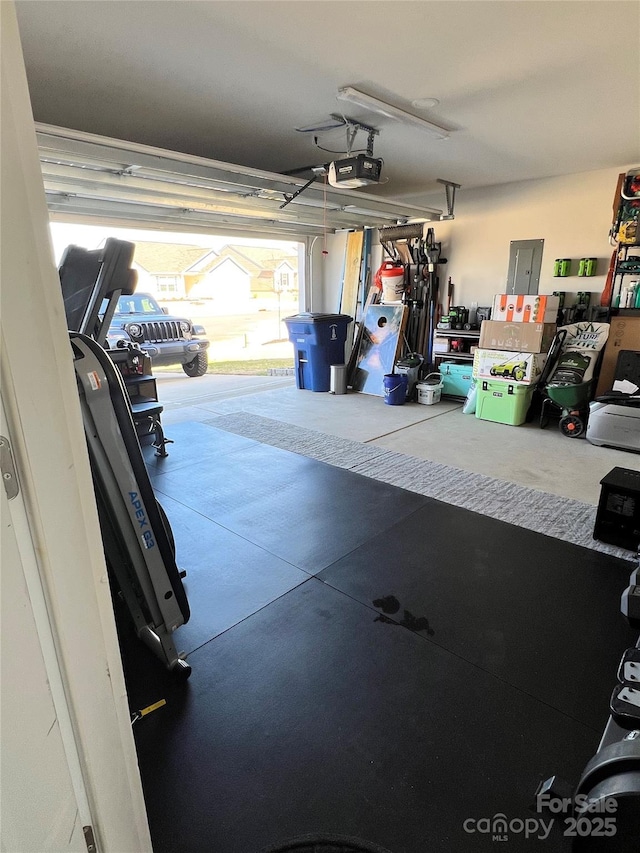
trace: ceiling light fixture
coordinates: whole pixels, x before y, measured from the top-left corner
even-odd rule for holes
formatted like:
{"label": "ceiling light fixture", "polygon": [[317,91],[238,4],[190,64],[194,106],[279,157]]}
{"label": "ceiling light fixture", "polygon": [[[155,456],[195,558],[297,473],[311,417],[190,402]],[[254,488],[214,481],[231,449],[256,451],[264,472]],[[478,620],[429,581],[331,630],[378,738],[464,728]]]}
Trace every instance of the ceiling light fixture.
{"label": "ceiling light fixture", "polygon": [[449,137],[449,131],[435,124],[379,99],[364,93],[352,87],[345,87],[338,89],[337,98],[357,105],[383,116],[415,127],[427,133],[436,138],[445,139]]}
{"label": "ceiling light fixture", "polygon": [[426,110],[431,109],[439,104],[441,102],[436,98],[426,97],[412,100],[411,105],[415,108],[421,110]]}

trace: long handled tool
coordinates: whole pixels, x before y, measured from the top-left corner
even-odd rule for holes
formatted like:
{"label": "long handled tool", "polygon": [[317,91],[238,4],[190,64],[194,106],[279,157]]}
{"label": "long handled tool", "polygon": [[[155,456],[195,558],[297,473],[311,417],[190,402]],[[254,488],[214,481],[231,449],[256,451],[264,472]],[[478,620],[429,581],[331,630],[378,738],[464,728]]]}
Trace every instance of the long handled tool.
{"label": "long handled tool", "polygon": [[[620,173],[618,177],[612,205],[612,224],[609,236],[612,243],[617,240],[624,202],[623,195],[623,190],[625,178],[625,173]],[[603,306],[611,306],[613,294],[618,248],[616,244],[616,249],[613,253],[610,262],[605,282],[605,286],[601,296],[600,303]]]}
{"label": "long handled tool", "polygon": [[[441,258],[441,244],[435,240],[435,232],[425,222],[416,224],[382,227],[379,231],[380,241],[385,249],[390,255],[389,243],[406,263],[406,284],[404,302],[408,309],[408,316],[406,337],[409,351],[423,355],[428,366],[432,363],[433,334],[437,321],[440,308],[438,303],[439,283],[437,272],[437,266],[446,263],[446,259]],[[452,298],[452,285],[449,294],[449,304]]]}
{"label": "long handled tool", "polygon": [[433,229],[428,229],[424,246],[428,284],[427,297],[425,308],[426,313],[423,342],[423,351],[428,369],[432,368],[433,344],[433,337],[436,321],[436,315],[439,292],[439,281],[437,271],[438,265],[445,264],[447,260],[441,257],[441,243],[436,241]]}

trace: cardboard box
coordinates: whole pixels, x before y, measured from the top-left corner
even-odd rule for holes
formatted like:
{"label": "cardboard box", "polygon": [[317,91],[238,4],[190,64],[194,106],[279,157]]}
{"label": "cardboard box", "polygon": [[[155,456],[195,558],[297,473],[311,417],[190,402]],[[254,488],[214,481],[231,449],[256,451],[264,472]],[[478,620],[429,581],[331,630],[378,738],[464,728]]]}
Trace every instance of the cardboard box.
{"label": "cardboard box", "polygon": [[473,378],[496,379],[502,379],[524,385],[535,384],[540,376],[547,357],[546,353],[539,354],[535,353],[491,350],[479,348],[474,354],[473,371]]}
{"label": "cardboard box", "polygon": [[437,336],[433,338],[433,352],[438,353],[450,353],[450,339],[447,337],[437,337]]}
{"label": "cardboard box", "polygon": [[596,391],[596,396],[604,394],[611,390],[619,353],[623,350],[640,351],[640,317],[630,317],[618,316],[611,319],[609,336],[604,350],[604,354]]}
{"label": "cardboard box", "polygon": [[536,353],[548,352],[557,328],[555,323],[537,323],[509,322],[488,320],[482,322],[479,344],[480,348],[521,352]]}
{"label": "cardboard box", "polygon": [[557,315],[559,308],[559,297],[544,295],[519,295],[497,294],[494,299],[491,318],[495,321],[500,321],[534,323],[557,323]]}

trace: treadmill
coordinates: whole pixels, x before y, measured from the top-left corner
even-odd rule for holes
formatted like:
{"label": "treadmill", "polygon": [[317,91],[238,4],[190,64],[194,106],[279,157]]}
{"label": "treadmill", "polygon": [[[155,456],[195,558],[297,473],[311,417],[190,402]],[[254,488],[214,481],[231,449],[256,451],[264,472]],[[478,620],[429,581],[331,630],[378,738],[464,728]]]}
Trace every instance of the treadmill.
{"label": "treadmill", "polygon": [[137,276],[131,265],[135,244],[109,238],[103,248],[91,251],[75,246],[66,248],[59,270],[72,351],[106,560],[113,586],[119,591],[133,622],[137,635],[177,677],[187,679],[191,673],[191,667],[176,649],[172,634],[189,619],[190,609],[182,581],[184,574],[176,565],[174,540],[167,517],[155,497],[142,454],[126,389],[121,374],[103,345],[119,295],[134,293]]}

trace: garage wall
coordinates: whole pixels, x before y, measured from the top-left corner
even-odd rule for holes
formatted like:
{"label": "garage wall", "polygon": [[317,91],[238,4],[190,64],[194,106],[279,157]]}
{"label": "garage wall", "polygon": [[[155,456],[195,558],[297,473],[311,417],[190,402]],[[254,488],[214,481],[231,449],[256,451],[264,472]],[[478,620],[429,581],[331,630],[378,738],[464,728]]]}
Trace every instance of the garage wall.
{"label": "garage wall", "polygon": [[[10,617],[2,625],[2,851],[87,850],[74,821],[92,821],[101,853],[151,850],[151,846],[99,526],[61,291],[47,232],[48,217],[14,5],[4,1],[0,5],[0,93],[1,273],[2,311],[0,322],[2,407],[7,419],[2,432],[10,439],[20,492],[12,501],[9,519],[3,506],[3,533],[15,536],[14,542],[2,537],[3,602],[13,608]],[[82,811],[71,810],[67,824],[61,808],[52,816],[51,807],[70,803],[61,796],[66,782],[57,765],[51,766],[55,751],[38,745],[60,735]],[[24,729],[13,738],[9,752],[4,749],[12,719],[24,719]],[[44,702],[46,673],[56,714],[46,717]],[[39,345],[30,347],[25,359],[25,333]],[[5,588],[5,581],[19,585],[19,594]],[[22,671],[21,694],[13,690]],[[43,802],[43,786],[53,786]],[[39,729],[39,739],[24,739]],[[11,657],[11,669],[5,670],[6,656]],[[5,561],[12,566],[5,579]]]}
{"label": "garage wall", "polygon": [[[608,241],[613,198],[618,174],[633,168],[635,164],[623,164],[618,167],[561,177],[513,183],[475,190],[460,190],[456,199],[455,220],[451,222],[433,223],[436,239],[443,243],[443,255],[449,259],[441,274],[442,284],[450,275],[455,286],[454,302],[461,305],[490,304],[493,294],[505,291],[511,240],[545,239],[539,291],[547,294],[555,290],[599,292],[603,290],[612,250]],[[328,236],[327,243],[329,255],[321,260],[321,240],[317,241],[315,249],[314,311],[334,311],[338,308],[346,241],[346,232]],[[578,260],[583,257],[598,257],[598,276],[586,278],[577,277]],[[562,279],[553,278],[553,261],[559,257],[575,259],[572,276]],[[377,269],[381,261],[381,251],[374,234],[373,270]]]}
{"label": "garage wall", "polygon": [[[315,244],[313,253],[314,267],[312,311],[338,312],[340,308],[340,299],[344,270],[344,266],[347,236],[348,232],[345,231],[327,235],[327,256],[322,256],[323,242],[319,237]],[[374,231],[372,239],[372,271],[375,272],[381,264],[382,248],[378,242],[378,232]]]}
{"label": "garage wall", "polygon": [[[452,277],[455,287],[455,302],[464,305],[472,303],[489,304],[494,293],[505,292],[510,244],[511,240],[545,239],[539,290],[542,294],[557,290],[602,292],[612,250],[608,241],[613,198],[618,174],[632,168],[634,164],[619,167],[554,178],[514,183],[468,191],[460,190],[456,202],[455,221],[435,226],[437,238],[444,241],[449,262],[444,273]],[[577,262],[572,265],[573,276],[562,279],[553,278],[553,261],[560,258],[598,257],[597,277],[581,278],[577,276]]]}
{"label": "garage wall", "polygon": [[326,243],[327,255],[323,255],[324,241],[321,237],[315,241],[313,251],[314,274],[313,279],[314,288],[312,294],[312,311],[335,312],[339,311],[341,289],[347,238],[347,231],[327,235]]}

